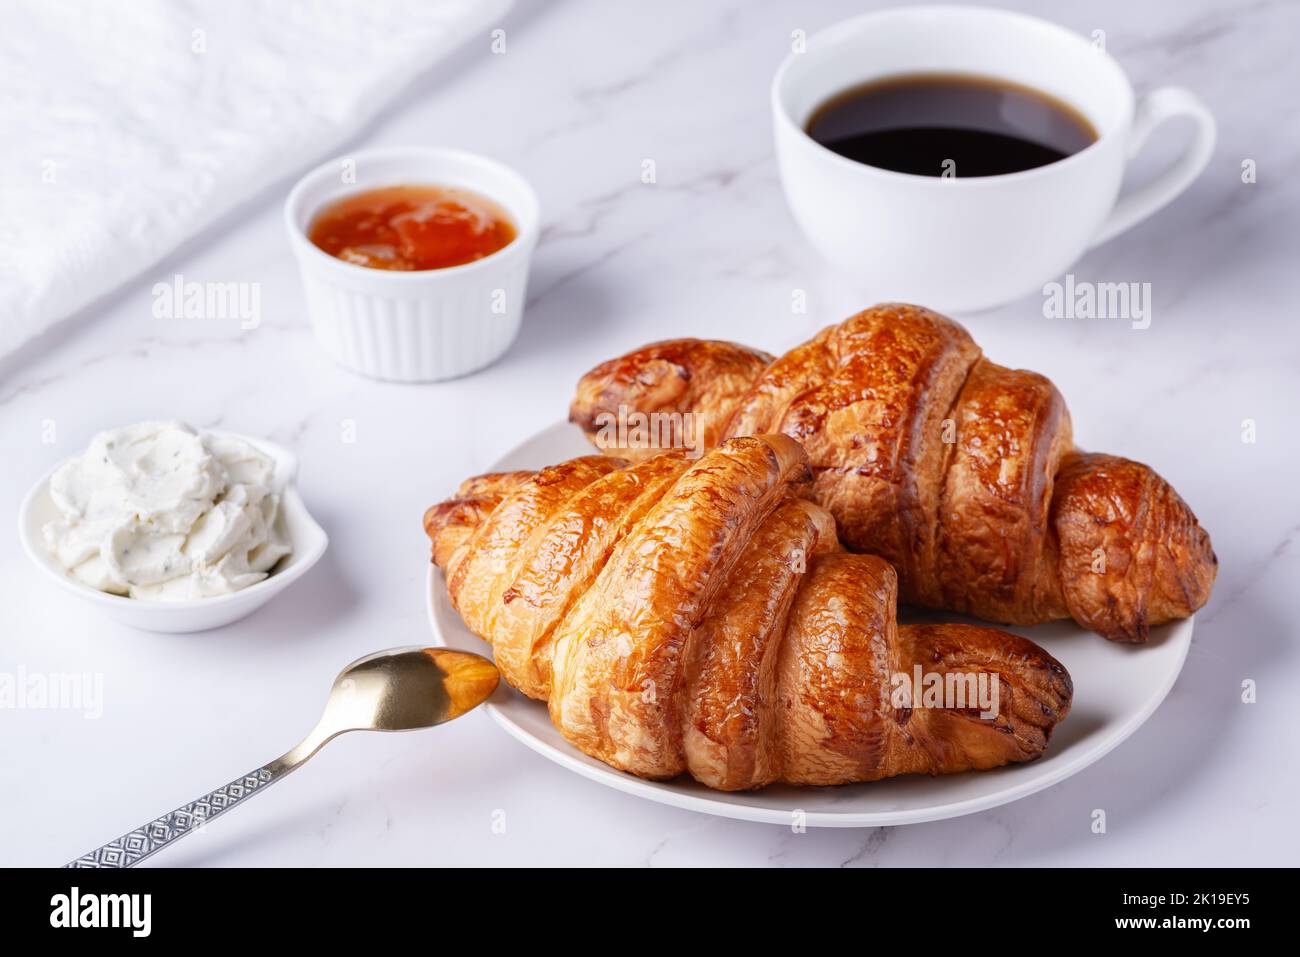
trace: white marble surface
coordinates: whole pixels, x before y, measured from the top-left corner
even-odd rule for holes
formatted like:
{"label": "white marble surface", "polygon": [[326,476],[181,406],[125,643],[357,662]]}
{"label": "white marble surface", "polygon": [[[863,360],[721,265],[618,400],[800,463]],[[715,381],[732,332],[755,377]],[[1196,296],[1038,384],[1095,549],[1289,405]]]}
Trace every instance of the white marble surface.
{"label": "white marble surface", "polygon": [[[535,182],[546,222],[521,339],[498,365],[466,380],[415,388],[364,381],[332,366],[313,343],[280,220],[282,183],[163,264],[0,364],[0,422],[6,451],[0,493],[12,516],[29,483],[103,427],[163,415],[264,436],[293,447],[303,460],[302,492],[333,538],[326,560],[291,590],[244,624],[190,637],[154,636],[110,624],[36,575],[11,534],[0,539],[0,671],[102,673],[103,716],[94,721],[68,710],[0,710],[0,865],[56,865],[281,753],[311,726],[337,668],[374,648],[425,641],[423,508],[527,436],[563,415],[574,379],[596,361],[657,336],[724,336],[779,350],[865,304],[850,280],[822,264],[794,229],[780,195],[770,144],[766,86],[796,27],[812,31],[863,8],[864,3],[524,3],[506,20],[507,53],[493,56],[486,37],[420,83],[354,144],[455,144],[507,159]],[[808,831],[728,821],[645,803],[577,778],[507,738],[481,713],[421,735],[353,735],[336,741],[294,777],[155,860],[173,865],[536,864],[658,865],[1277,864],[1296,862],[1297,705],[1300,534],[1295,417],[1300,401],[1296,298],[1300,70],[1292,48],[1300,11],[1294,3],[1023,3],[1085,34],[1099,28],[1140,89],[1176,82],[1197,90],[1218,116],[1221,140],[1209,170],[1175,205],[1076,265],[1078,279],[1151,282],[1155,313],[1149,330],[1112,320],[1044,320],[1039,296],[964,319],[993,358],[1051,374],[1067,397],[1083,444],[1147,460],[1173,481],[1213,534],[1222,572],[1178,685],[1151,721],[1109,757],[1058,787],[997,810],[942,823],[863,831]],[[150,286],[178,272],[188,279],[262,283],[263,324],[245,332],[232,322],[152,319]],[[791,315],[793,288],[809,291],[809,314]],[[639,182],[644,158],[657,161],[658,184]],[[1258,704],[1241,703],[1242,680],[1258,682]],[[1258,183],[1241,183],[1242,160],[1257,161]],[[1090,831],[1094,808],[1107,811],[1107,834]],[[1256,422],[1258,441],[1242,442],[1244,419]]]}

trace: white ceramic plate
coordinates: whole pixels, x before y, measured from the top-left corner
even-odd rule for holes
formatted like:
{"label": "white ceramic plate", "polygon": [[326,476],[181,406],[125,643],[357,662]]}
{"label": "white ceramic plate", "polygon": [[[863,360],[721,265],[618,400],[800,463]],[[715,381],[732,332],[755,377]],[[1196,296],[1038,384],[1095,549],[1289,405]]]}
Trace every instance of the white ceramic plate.
{"label": "white ceramic plate", "polygon": [[46,550],[41,531],[47,522],[59,519],[59,513],[49,493],[49,481],[58,465],[50,469],[31,489],[20,507],[19,532],[23,547],[34,564],[72,596],[91,603],[112,618],[142,630],[164,633],[191,633],[219,627],[249,615],[304,574],[322,557],[329,543],[326,533],[309,513],[296,487],[298,459],[291,451],[264,440],[231,433],[220,433],[244,440],[276,461],[273,483],[281,495],[281,512],[293,550],[264,580],[232,594],[175,602],[147,601],[101,592],[71,577]]}
{"label": "white ceramic plate", "polygon": [[[922,822],[960,816],[1004,804],[1054,785],[1098,760],[1132,734],[1153,713],[1177,679],[1190,645],[1193,618],[1154,629],[1150,641],[1140,648],[1109,642],[1068,622],[1012,629],[1041,645],[1065,665],[1075,682],[1072,712],[1056,730],[1046,755],[1037,761],[989,771],[934,777],[909,776],[872,783],[823,788],[769,787],[758,791],[735,793],[713,791],[684,777],[668,782],[650,782],[613,769],[571,747],[551,725],[546,707],[502,685],[486,706],[493,718],[510,734],[540,754],[592,780],[644,798],[679,807],[734,818],[791,825],[795,811],[802,811],[808,826],[880,826]],[[593,451],[577,428],[562,422],[538,434],[498,461],[492,470],[534,469]],[[485,644],[469,632],[449,602],[440,570],[431,567],[427,588],[428,611],[435,634],[447,646],[485,653]],[[906,620],[960,620],[953,616],[916,612]]]}

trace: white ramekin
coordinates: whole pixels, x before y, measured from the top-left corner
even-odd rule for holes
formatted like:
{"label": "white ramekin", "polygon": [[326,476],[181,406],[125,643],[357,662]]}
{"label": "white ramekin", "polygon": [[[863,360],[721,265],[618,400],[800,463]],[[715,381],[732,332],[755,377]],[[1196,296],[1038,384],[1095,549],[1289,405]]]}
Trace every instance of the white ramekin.
{"label": "white ramekin", "polygon": [[[343,366],[374,378],[405,382],[426,382],[456,377],[484,367],[505,353],[517,335],[524,307],[529,263],[539,234],[539,205],[533,189],[520,175],[499,162],[459,150],[415,147],[368,150],[332,160],[311,171],[294,186],[285,204],[285,219],[290,242],[298,261],[315,334],[326,351]],[[473,190],[499,203],[512,218],[519,234],[509,245],[485,258],[461,266],[413,272],[382,271],[344,262],[315,247],[305,233],[318,210],[334,199],[368,189],[404,184],[439,185]]]}

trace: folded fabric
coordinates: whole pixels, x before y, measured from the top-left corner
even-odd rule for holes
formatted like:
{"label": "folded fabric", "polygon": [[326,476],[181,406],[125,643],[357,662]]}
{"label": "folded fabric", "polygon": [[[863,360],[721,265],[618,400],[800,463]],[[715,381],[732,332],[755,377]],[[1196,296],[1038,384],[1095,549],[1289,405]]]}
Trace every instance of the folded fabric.
{"label": "folded fabric", "polygon": [[310,2],[159,0],[106,4],[52,0],[8,0],[0,33],[0,171],[0,356],[146,269],[260,189],[337,147],[416,76],[480,30],[487,51],[489,30],[508,9],[512,0],[317,0]]}

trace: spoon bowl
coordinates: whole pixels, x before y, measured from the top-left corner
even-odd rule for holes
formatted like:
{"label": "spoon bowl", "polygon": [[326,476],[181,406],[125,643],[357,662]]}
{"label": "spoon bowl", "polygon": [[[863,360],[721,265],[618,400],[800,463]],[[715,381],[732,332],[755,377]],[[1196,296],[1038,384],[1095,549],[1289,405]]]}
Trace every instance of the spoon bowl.
{"label": "spoon bowl", "polygon": [[321,724],[333,735],[353,730],[403,731],[431,727],[459,717],[487,699],[497,687],[499,675],[493,663],[478,655],[446,649],[413,647],[380,652],[358,659],[342,671],[334,682]]}

